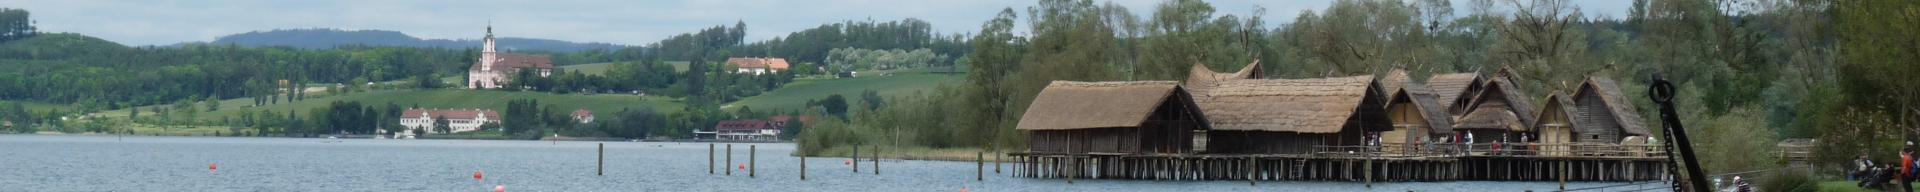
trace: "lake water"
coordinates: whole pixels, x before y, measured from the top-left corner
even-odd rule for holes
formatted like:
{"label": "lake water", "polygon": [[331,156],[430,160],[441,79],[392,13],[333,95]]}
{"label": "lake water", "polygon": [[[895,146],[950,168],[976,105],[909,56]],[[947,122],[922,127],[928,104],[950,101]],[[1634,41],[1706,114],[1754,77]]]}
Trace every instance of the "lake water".
{"label": "lake water", "polygon": [[[808,180],[798,180],[798,158],[786,156],[795,147],[790,144],[758,144],[758,178],[749,178],[743,170],[732,175],[708,174],[707,143],[654,143],[606,142],[605,176],[595,176],[595,142],[440,140],[406,140],[247,138],[0,135],[0,191],[489,191],[498,184],[510,191],[957,191],[963,187],[975,191],[1527,191],[1550,191],[1560,186],[1552,182],[1485,182],[1481,181],[1376,183],[1371,189],[1358,182],[1261,182],[1256,186],[1243,181],[1172,181],[1078,180],[1070,185],[1063,180],[1017,178],[989,172],[986,181],[974,181],[975,163],[965,162],[921,161],[886,161],[881,165],[882,175],[873,175],[864,161],[861,173],[853,173],[842,158],[808,158]],[[748,144],[734,144],[735,163],[746,163]],[[1570,183],[1568,188],[1617,185],[1626,183]],[[484,170],[485,180],[475,182],[471,173]],[[208,163],[218,163],[218,172],[208,171]]]}

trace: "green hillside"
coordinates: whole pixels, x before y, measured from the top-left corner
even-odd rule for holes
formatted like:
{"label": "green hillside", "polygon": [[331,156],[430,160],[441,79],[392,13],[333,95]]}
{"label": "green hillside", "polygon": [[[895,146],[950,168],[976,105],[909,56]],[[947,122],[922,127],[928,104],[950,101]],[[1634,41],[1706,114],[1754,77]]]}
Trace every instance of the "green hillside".
{"label": "green hillside", "polygon": [[[538,92],[520,92],[485,90],[442,89],[438,90],[388,90],[346,94],[334,96],[324,96],[293,102],[284,102],[257,107],[245,107],[252,104],[252,98],[231,99],[222,101],[220,110],[209,112],[201,111],[196,119],[217,121],[223,117],[238,117],[240,112],[244,110],[258,111],[269,110],[283,114],[289,111],[294,111],[304,114],[316,108],[322,108],[334,101],[356,101],[370,105],[383,106],[389,102],[406,107],[417,105],[423,108],[484,108],[499,111],[505,109],[506,101],[514,99],[536,99],[543,105],[550,104],[565,110],[584,108],[603,114],[619,111],[624,107],[632,107],[647,106],[664,113],[679,112],[684,105],[680,99],[652,96],[641,96],[622,94],[557,94]],[[122,117],[128,114],[126,109],[103,112],[99,115],[111,117]],[[196,110],[205,110],[204,105],[195,105]],[[144,111],[142,115],[152,115]]]}
{"label": "green hillside", "polygon": [[[929,92],[939,84],[954,84],[965,83],[965,74],[941,74],[929,73],[922,70],[906,70],[888,73],[884,75],[850,78],[834,79],[797,79],[784,87],[755,96],[747,98],[722,106],[729,110],[744,106],[750,107],[756,111],[785,110],[800,109],[809,100],[821,99],[833,94],[840,94],[847,97],[856,97],[862,92],[868,90],[878,91],[882,96],[891,96],[909,94],[916,92]],[[860,74],[879,74],[870,72],[861,72]]]}

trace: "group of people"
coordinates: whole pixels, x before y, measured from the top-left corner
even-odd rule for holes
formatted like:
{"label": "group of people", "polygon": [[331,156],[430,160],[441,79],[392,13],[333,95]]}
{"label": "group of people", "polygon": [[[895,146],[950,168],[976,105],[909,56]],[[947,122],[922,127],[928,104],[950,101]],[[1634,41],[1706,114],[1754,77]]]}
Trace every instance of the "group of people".
{"label": "group of people", "polygon": [[1868,188],[1889,187],[1885,185],[1892,184],[1902,191],[1912,192],[1912,182],[1920,179],[1920,170],[1916,170],[1920,165],[1915,165],[1915,143],[1908,140],[1899,154],[1900,160],[1894,164],[1890,165],[1875,164],[1866,153],[1862,153],[1854,160],[1855,170],[1847,176],[1851,180],[1858,180],[1858,187]]}

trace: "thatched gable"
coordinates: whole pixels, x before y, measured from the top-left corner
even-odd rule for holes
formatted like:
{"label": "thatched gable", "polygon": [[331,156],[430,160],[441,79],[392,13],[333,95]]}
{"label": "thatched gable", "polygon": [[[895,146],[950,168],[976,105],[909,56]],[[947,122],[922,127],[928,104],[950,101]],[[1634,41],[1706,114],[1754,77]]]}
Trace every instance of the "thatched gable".
{"label": "thatched gable", "polygon": [[1193,103],[1190,95],[1173,81],[1092,82],[1054,81],[1037,95],[1017,126],[1018,130],[1056,130],[1135,127],[1147,122],[1150,115],[1163,103],[1169,103],[1178,104],[1197,112],[1198,108]]}
{"label": "thatched gable", "polygon": [[[1573,97],[1577,102],[1583,98],[1597,98],[1597,103],[1604,105],[1605,110],[1611,118],[1609,124],[1617,124],[1620,130],[1630,136],[1645,136],[1650,134],[1633,103],[1628,99],[1612,79],[1602,76],[1590,76],[1577,90]],[[1591,103],[1582,100],[1579,104]]]}
{"label": "thatched gable", "polygon": [[1431,134],[1450,134],[1452,130],[1453,120],[1450,114],[1446,112],[1444,107],[1436,100],[1437,96],[1427,89],[1426,86],[1415,83],[1410,83],[1402,87],[1400,91],[1395,91],[1395,94],[1391,96],[1388,102],[1389,107],[1394,104],[1406,103],[1412,105],[1426,121],[1431,129]]}
{"label": "thatched gable", "polygon": [[1348,127],[1359,128],[1366,131],[1391,131],[1382,108],[1384,100],[1377,90],[1378,85],[1368,76],[1351,77],[1316,79],[1254,80],[1240,80],[1224,81],[1204,94],[1198,102],[1208,120],[1212,122],[1213,130],[1286,132],[1301,133],[1337,133]]}
{"label": "thatched gable", "polygon": [[1414,83],[1406,70],[1398,68],[1396,68],[1383,75],[1379,81],[1381,88],[1380,90],[1385,91],[1382,95],[1391,96],[1398,95],[1398,92],[1401,91],[1403,86]]}
{"label": "thatched gable", "polygon": [[1532,109],[1529,99],[1517,87],[1506,81],[1496,78],[1487,82],[1482,90],[1472,98],[1473,102],[1466,106],[1465,114],[1458,121],[1454,127],[1456,129],[1504,129],[1510,131],[1528,131],[1527,126],[1534,124]]}
{"label": "thatched gable", "polygon": [[[1552,115],[1560,115],[1561,117],[1570,118],[1577,116],[1577,112],[1574,107],[1574,103],[1571,97],[1559,91],[1554,91],[1549,94],[1537,115],[1534,115],[1536,122],[1529,126],[1537,131],[1537,130],[1549,122],[1548,117]],[[1568,127],[1578,127],[1578,121],[1566,121]]]}
{"label": "thatched gable", "polygon": [[[1261,64],[1257,60],[1252,63],[1246,65],[1239,70],[1232,73],[1227,73],[1215,72],[1204,64],[1196,64],[1190,69],[1186,86],[1189,90],[1202,90],[1213,87],[1222,81],[1248,79],[1257,79],[1262,69],[1258,66]],[[1203,91],[1194,91],[1198,93]]]}
{"label": "thatched gable", "polygon": [[1481,76],[1475,73],[1455,73],[1447,74],[1435,75],[1429,78],[1427,84],[1434,92],[1438,97],[1436,98],[1444,107],[1449,109],[1448,112],[1454,115],[1464,115],[1464,105],[1471,101],[1471,97],[1479,90],[1484,81]]}

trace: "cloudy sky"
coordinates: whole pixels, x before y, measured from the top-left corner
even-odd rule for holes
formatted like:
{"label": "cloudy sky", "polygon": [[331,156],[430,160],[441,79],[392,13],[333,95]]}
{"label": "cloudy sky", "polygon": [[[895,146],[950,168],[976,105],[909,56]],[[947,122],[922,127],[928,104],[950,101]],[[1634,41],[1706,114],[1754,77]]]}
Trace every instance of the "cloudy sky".
{"label": "cloudy sky", "polygon": [[[499,36],[557,39],[569,41],[643,45],[668,36],[718,25],[731,25],[738,21],[747,22],[749,40],[766,39],[823,24],[851,20],[891,21],[906,18],[918,18],[929,22],[941,33],[971,32],[1001,9],[1011,7],[1024,14],[1024,8],[1035,4],[1033,0],[621,0],[552,0],[530,1],[495,0],[91,0],[0,0],[0,7],[22,8],[30,10],[41,31],[80,33],[130,45],[165,45],[183,42],[210,41],[222,35],[275,29],[322,28],[394,30],[418,37],[436,39],[472,39],[480,37],[490,20]],[[1334,0],[1209,0],[1220,14],[1249,15],[1256,6],[1269,9],[1264,16],[1273,25],[1291,21],[1301,10],[1326,8]],[[1588,15],[1619,17],[1626,14],[1630,1],[1576,1]],[[1159,0],[1111,0],[1127,7],[1136,14],[1146,15]],[[1463,14],[1466,0],[1454,0],[1459,10]]]}

